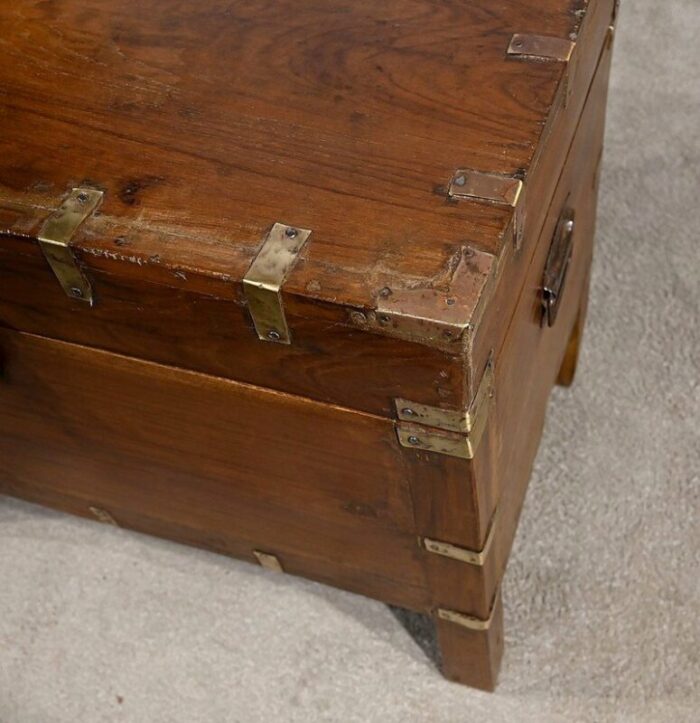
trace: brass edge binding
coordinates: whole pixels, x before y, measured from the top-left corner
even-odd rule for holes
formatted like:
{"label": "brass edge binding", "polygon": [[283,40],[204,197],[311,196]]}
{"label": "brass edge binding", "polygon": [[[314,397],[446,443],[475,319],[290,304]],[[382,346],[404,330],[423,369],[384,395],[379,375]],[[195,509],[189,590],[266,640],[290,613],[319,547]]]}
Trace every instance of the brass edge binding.
{"label": "brass edge binding", "polygon": [[497,256],[466,245],[455,250],[453,271],[447,289],[442,285],[422,284],[403,287],[399,285],[382,285],[377,289],[375,299],[376,309],[347,308],[348,320],[351,325],[361,329],[418,343],[459,355],[468,347],[473,329],[472,316],[493,276],[493,267],[499,261]]}
{"label": "brass edge binding", "polygon": [[489,410],[494,394],[494,383],[493,362],[491,358],[487,364],[475,396],[466,412],[446,410],[401,399],[394,399],[398,421],[396,429],[399,442],[402,446],[467,459],[473,458],[486,426]]}
{"label": "brass edge binding", "polygon": [[493,514],[486,540],[482,549],[478,551],[473,550],[448,543],[427,538],[419,538],[421,545],[426,551],[476,566],[483,567],[485,563],[494,540],[498,513],[498,509]]}
{"label": "brass edge binding", "polygon": [[437,617],[456,624],[474,631],[485,631],[489,629],[492,623],[496,606],[494,603],[489,612],[488,618],[484,619],[453,610],[441,608],[436,609]]}
{"label": "brass edge binding", "polygon": [[515,177],[492,173],[487,173],[471,169],[458,169],[454,174],[448,186],[448,197],[460,200],[468,200],[509,206],[514,209],[512,228],[512,234],[515,247],[519,249],[521,245],[524,233],[525,217],[525,183],[520,179]]}
{"label": "brass edge binding", "polygon": [[70,248],[70,243],[78,228],[95,210],[103,199],[103,192],[92,188],[78,187],[72,190],[59,207],[44,222],[37,237],[40,248],[66,295],[93,306],[93,294],[91,285],[88,279],[79,267]]}
{"label": "brass edge binding", "polygon": [[274,223],[243,279],[243,289],[257,334],[261,340],[285,344],[291,344],[291,337],[283,307],[281,293],[282,284],[297,260],[302,249],[311,234],[310,230]]}

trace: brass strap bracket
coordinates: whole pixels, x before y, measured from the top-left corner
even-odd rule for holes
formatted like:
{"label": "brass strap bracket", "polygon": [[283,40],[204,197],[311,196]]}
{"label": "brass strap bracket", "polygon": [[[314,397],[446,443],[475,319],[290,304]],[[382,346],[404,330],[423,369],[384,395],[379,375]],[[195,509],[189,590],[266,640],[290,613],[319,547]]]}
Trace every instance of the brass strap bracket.
{"label": "brass strap bracket", "polygon": [[102,201],[104,193],[94,188],[74,188],[58,209],[46,219],[38,235],[38,242],[43,253],[65,293],[70,297],[93,306],[93,294],[90,282],[78,265],[70,247],[71,240],[80,225],[92,214]]}
{"label": "brass strap bracket", "polygon": [[513,208],[512,236],[516,249],[520,248],[524,234],[525,218],[525,183],[520,179],[515,177],[477,171],[469,169],[459,169],[454,174],[448,186],[448,197],[460,200],[469,200],[486,203],[509,206]]}
{"label": "brass strap bracket", "polygon": [[284,281],[297,259],[304,245],[311,234],[310,230],[288,226],[276,222],[267,235],[259,251],[243,279],[243,289],[257,334],[261,340],[285,344],[291,344],[291,337],[282,303],[281,288]]}
{"label": "brass strap bracket", "polygon": [[489,629],[492,623],[496,606],[494,604],[490,611],[487,619],[478,618],[461,612],[448,609],[440,608],[436,610],[437,617],[474,631],[485,631]]}
{"label": "brass strap bracket", "polygon": [[496,511],[492,518],[484,545],[482,549],[477,551],[454,545],[449,543],[428,538],[419,538],[421,545],[426,551],[462,562],[476,566],[483,567],[485,563],[494,540],[496,527],[497,516],[498,512]]}
{"label": "brass strap bracket", "polygon": [[525,60],[565,62],[569,65],[565,80],[564,105],[568,104],[573,88],[573,80],[575,75],[577,54],[575,53],[576,45],[575,41],[568,39],[549,36],[529,34],[514,34],[507,49],[507,56]]}
{"label": "brass strap bracket", "polygon": [[467,412],[437,408],[400,398],[394,400],[398,420],[397,429],[398,440],[402,446],[467,459],[472,459],[485,429],[489,411],[494,394],[494,385],[493,362],[489,360],[474,398]]}

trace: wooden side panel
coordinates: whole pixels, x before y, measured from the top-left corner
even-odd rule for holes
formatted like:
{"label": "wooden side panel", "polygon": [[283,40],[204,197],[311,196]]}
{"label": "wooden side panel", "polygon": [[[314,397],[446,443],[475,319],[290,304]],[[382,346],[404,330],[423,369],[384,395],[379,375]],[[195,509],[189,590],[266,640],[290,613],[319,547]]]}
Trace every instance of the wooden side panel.
{"label": "wooden side panel", "polygon": [[0,324],[14,329],[210,374],[389,417],[393,416],[393,399],[401,396],[434,405],[443,404],[459,407],[464,394],[463,360],[460,355],[366,332],[338,323],[338,311],[302,298],[287,307],[287,317],[294,338],[291,346],[260,342],[247,309],[238,298],[238,284],[225,284],[226,299],[192,292],[186,283],[176,286],[156,284],[91,269],[89,273],[97,298],[93,309],[64,295],[36,243],[18,242],[0,238]]}
{"label": "wooden side panel", "polygon": [[[442,485],[452,485],[452,493],[470,497],[472,506],[450,505],[439,498],[444,494],[440,486],[432,484],[438,499],[432,500],[428,489],[413,479],[414,501],[419,529],[426,536],[472,549],[482,549],[488,529],[488,521],[495,518],[495,536],[484,566],[480,567],[433,554],[425,558],[435,604],[485,618],[490,610],[508,558],[545,418],[548,397],[566,357],[571,336],[575,334],[586,304],[594,236],[600,154],[602,149],[610,57],[609,49],[602,58],[593,88],[552,204],[547,212],[544,226],[528,272],[523,292],[495,367],[496,398],[489,417],[489,435],[483,439],[473,463],[463,461],[463,478],[443,479]],[[565,207],[575,209],[574,250],[556,323],[550,328],[541,326],[541,278],[558,218]],[[478,539],[474,540],[474,523],[464,511],[470,509],[479,529]],[[442,516],[436,516],[435,509],[442,510]]]}
{"label": "wooden side panel", "polygon": [[428,604],[424,573],[413,528],[413,515],[405,475],[403,456],[390,421],[218,379],[0,329],[3,371],[0,389],[0,491],[84,515],[93,507],[105,510],[120,525],[186,542],[254,561],[253,549],[276,554],[285,570],[417,610],[425,610]]}

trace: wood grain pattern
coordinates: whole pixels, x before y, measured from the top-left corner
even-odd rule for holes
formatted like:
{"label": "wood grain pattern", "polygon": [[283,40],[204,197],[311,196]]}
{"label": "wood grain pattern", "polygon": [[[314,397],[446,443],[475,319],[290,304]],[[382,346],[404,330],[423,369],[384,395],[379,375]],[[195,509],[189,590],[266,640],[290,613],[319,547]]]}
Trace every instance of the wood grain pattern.
{"label": "wood grain pattern", "polygon": [[[182,354],[184,366],[385,415],[398,386],[420,403],[465,409],[486,349],[456,336],[445,353],[397,340],[389,344],[352,320],[376,307],[381,289],[437,291],[450,299],[455,263],[467,246],[494,255],[501,253],[511,210],[489,204],[447,201],[445,188],[457,166],[524,176],[532,187],[532,244],[537,239],[539,211],[550,203],[552,171],[569,145],[613,1],[518,0],[501,8],[426,0],[405,0],[390,4],[288,1],[243,3],[208,0],[206,4],[141,2],[137,17],[125,0],[56,1],[48,5],[23,0],[1,7],[2,46],[10,61],[0,69],[0,152],[0,251],[0,272],[27,279],[27,289],[0,290],[0,321],[11,327],[167,363],[179,363],[173,339],[203,339],[207,354]],[[273,220],[313,229],[312,239],[284,286],[285,305],[299,345],[296,350],[257,351],[239,283]],[[30,274],[13,266],[20,253],[34,259],[33,239],[40,220],[56,207],[68,186],[88,182],[106,190],[104,206],[79,231],[74,247],[95,282],[99,308],[89,311],[50,293],[50,273],[37,261]],[[504,52],[514,31],[567,37],[581,29],[581,56],[572,103],[559,109],[564,64],[513,61]],[[205,297],[182,316],[182,299],[190,294],[226,300],[223,322],[195,309],[212,306]],[[451,311],[466,323],[475,314],[480,292],[465,298],[460,292]],[[342,388],[355,363],[366,381],[364,402]],[[512,305],[493,303],[488,327],[506,328]],[[526,264],[521,262],[506,285],[509,300]],[[134,303],[159,313],[145,322]],[[542,149],[551,147],[552,162],[541,163]],[[102,326],[120,319],[119,333]],[[421,360],[415,384],[408,373]],[[378,333],[393,334],[392,324]]]}
{"label": "wood grain pattern", "polygon": [[390,421],[230,382],[15,332],[0,330],[3,372],[0,388],[0,491],[89,516],[89,506],[105,509],[119,524],[252,560],[252,549],[264,549],[278,556],[286,570],[422,611],[428,608],[425,580],[416,538],[403,457]]}
{"label": "wood grain pattern", "polygon": [[[400,0],[390,3],[331,0],[218,0],[129,3],[125,0],[18,0],[0,6],[0,46],[7,60],[0,69],[0,491],[83,515],[97,514],[120,525],[254,561],[254,549],[275,555],[285,570],[432,615],[439,607],[494,621],[488,631],[476,632],[436,619],[445,676],[486,690],[494,687],[503,646],[500,587],[554,382],[570,383],[585,316],[610,55],[612,0],[513,0],[507,3]],[[470,404],[489,356],[494,360],[496,393],[476,456],[472,461],[399,446],[394,421],[394,398],[463,412]],[[240,282],[274,221],[312,229],[312,236],[284,284],[283,301],[294,344],[286,347],[257,340]],[[91,309],[65,297],[35,243],[39,227],[72,184],[104,189],[104,205],[79,228],[72,247],[93,282],[97,304]],[[470,168],[524,179],[526,224],[522,248],[512,245],[512,208],[447,198],[446,186],[456,168]],[[575,246],[559,316],[552,329],[540,326],[541,276],[558,217],[566,205],[576,208]],[[504,52],[514,32],[576,39],[575,62],[518,60]],[[423,536],[479,551],[494,523],[497,534],[482,568],[427,552],[419,543]],[[422,329],[453,323],[458,333],[427,338],[382,315],[394,303]]]}

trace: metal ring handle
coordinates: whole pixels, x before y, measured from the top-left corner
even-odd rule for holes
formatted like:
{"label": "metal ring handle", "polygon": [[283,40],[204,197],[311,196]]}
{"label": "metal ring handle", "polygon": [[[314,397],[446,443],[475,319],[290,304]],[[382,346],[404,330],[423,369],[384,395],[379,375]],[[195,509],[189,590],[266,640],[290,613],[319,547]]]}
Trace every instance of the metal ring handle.
{"label": "metal ring handle", "polygon": [[572,257],[575,225],[574,220],[575,213],[572,209],[567,208],[560,216],[550,248],[544,270],[541,299],[543,308],[542,325],[550,327],[554,325],[563,294],[568,268]]}

